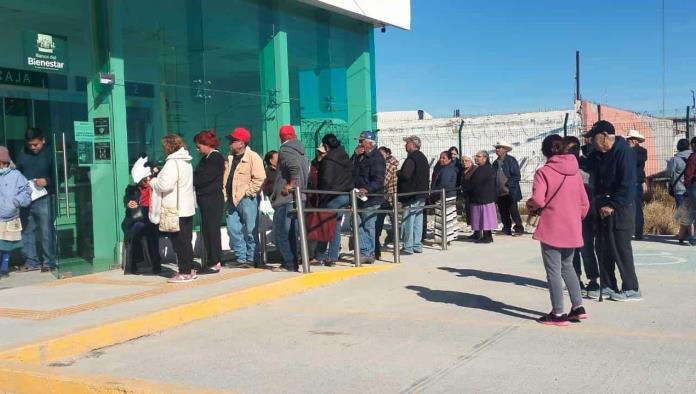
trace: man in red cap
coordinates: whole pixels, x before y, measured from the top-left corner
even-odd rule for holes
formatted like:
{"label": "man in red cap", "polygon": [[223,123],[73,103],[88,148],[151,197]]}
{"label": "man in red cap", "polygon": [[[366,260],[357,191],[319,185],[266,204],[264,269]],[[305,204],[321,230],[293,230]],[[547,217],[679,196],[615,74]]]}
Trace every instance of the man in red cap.
{"label": "man in red cap", "polygon": [[265,179],[265,170],[261,157],[248,146],[251,139],[250,132],[244,128],[235,128],[228,137],[230,150],[223,179],[224,194],[227,202],[227,214],[226,221],[230,244],[230,248],[235,252],[236,264],[241,267],[248,268],[259,265],[257,250],[257,238],[258,234],[257,221],[258,211],[257,196]]}
{"label": "man in red cap", "polygon": [[[297,187],[306,188],[309,174],[309,163],[305,154],[305,148],[301,141],[297,139],[294,128],[289,125],[283,125],[278,132],[281,142],[278,161],[278,173],[271,197],[271,203],[274,208],[273,229],[276,245],[282,257],[282,265],[275,271],[298,271],[297,245],[297,217],[289,212],[293,207],[293,197],[290,189]],[[303,195],[303,202],[306,197]]]}

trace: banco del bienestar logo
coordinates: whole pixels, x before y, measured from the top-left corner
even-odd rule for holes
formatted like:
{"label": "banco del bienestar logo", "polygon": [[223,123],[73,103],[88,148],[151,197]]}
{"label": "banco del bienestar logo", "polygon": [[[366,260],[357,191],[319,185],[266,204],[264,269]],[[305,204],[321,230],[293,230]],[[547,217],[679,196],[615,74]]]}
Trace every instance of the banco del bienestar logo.
{"label": "banco del bienestar logo", "polygon": [[36,42],[38,51],[45,53],[52,54],[55,48],[55,44],[53,40],[53,36],[45,34],[37,33],[37,37]]}

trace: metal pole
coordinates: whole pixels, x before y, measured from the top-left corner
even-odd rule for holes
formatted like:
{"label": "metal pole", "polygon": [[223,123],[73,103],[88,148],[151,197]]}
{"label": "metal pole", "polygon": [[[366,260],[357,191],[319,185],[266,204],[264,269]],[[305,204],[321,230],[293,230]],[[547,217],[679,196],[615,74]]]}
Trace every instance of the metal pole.
{"label": "metal pole", "polygon": [[458,130],[458,151],[461,159],[461,155],[463,154],[462,149],[462,132],[464,124],[464,120],[461,120]]}
{"label": "metal pole", "polygon": [[563,130],[564,128],[564,137],[567,137],[567,125],[569,116],[570,115],[566,112],[565,116]]}
{"label": "metal pole", "polygon": [[687,140],[691,139],[690,138],[690,129],[689,125],[690,117],[690,108],[688,105],[686,108],[686,130],[685,135]]}
{"label": "metal pole", "polygon": [[351,202],[352,228],[353,226],[353,241],[354,263],[356,267],[361,267],[360,254],[359,231],[358,226],[359,226],[358,217],[358,210],[356,190],[352,189],[350,194]]}
{"label": "metal pole", "polygon": [[306,229],[305,224],[304,207],[302,201],[302,193],[300,187],[295,187],[295,195],[296,211],[298,223],[300,240],[301,252],[302,263],[303,267],[303,273],[310,273],[309,258],[309,254],[308,250]]}
{"label": "metal pole", "polygon": [[446,208],[447,210],[446,201],[445,188],[442,188],[441,191],[440,206],[441,204],[441,249],[446,252],[447,248],[447,242],[448,238],[447,229],[447,215]]}
{"label": "metal pole", "polygon": [[392,220],[393,236],[394,258],[394,263],[400,263],[400,240],[399,221],[400,223],[398,204],[398,194],[394,192],[392,201],[393,207],[393,215]]}
{"label": "metal pole", "polygon": [[576,50],[576,98],[575,96],[576,101],[577,101],[581,100],[580,89],[580,52]]}
{"label": "metal pole", "polygon": [[597,105],[598,121],[601,120],[602,120],[601,111],[601,104],[599,104]]}
{"label": "metal pole", "polygon": [[259,223],[259,237],[261,245],[261,259],[262,265],[267,265],[268,260],[267,257],[267,241],[266,234],[267,226],[266,215],[260,212]]}

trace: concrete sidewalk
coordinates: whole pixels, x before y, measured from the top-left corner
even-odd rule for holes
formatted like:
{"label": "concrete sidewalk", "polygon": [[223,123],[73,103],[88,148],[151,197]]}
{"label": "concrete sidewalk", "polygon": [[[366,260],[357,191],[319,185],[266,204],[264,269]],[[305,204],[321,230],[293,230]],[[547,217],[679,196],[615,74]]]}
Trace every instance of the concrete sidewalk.
{"label": "concrete sidewalk", "polygon": [[[3,338],[4,349],[77,330],[89,325],[129,319],[135,314],[181,309],[183,318],[214,303],[229,313],[209,315],[192,323],[111,346],[88,347],[80,335],[54,345],[0,354],[0,359],[28,362],[46,357],[41,371],[53,382],[57,376],[83,381],[91,376],[109,376],[96,382],[118,382],[136,379],[138,383],[121,383],[123,388],[145,386],[150,391],[174,391],[172,383],[190,390],[204,389],[243,392],[416,392],[535,392],[600,390],[606,392],[695,392],[696,310],[691,303],[696,295],[696,260],[692,249],[657,240],[634,243],[637,269],[645,300],[639,303],[585,302],[590,319],[564,328],[541,326],[533,320],[550,309],[538,243],[526,237],[498,237],[492,246],[455,242],[447,253],[429,247],[423,255],[404,256],[404,264],[365,267],[374,274],[363,276],[359,269],[330,270],[310,275],[231,270],[197,286],[92,309],[83,305],[164,288],[161,278],[125,276],[115,272],[53,284],[7,290],[14,311],[30,306],[27,300],[60,289],[61,297],[52,296],[48,306],[65,314],[42,320],[5,316],[0,323],[22,340]],[[340,282],[320,275],[350,272],[354,279]],[[192,310],[180,305],[194,301]]]}

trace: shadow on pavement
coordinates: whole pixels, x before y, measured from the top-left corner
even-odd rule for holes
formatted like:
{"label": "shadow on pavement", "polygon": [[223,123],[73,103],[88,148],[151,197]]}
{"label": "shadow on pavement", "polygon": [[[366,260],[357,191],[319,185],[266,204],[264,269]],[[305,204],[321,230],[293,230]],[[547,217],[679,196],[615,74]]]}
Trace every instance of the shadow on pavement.
{"label": "shadow on pavement", "polygon": [[522,319],[535,320],[537,316],[543,316],[544,313],[537,311],[506,304],[498,301],[493,300],[485,296],[455,291],[435,290],[419,286],[406,286],[407,289],[417,292],[419,296],[427,301],[452,304],[467,308],[478,309],[494,312]]}
{"label": "shadow on pavement", "polygon": [[545,281],[537,279],[502,273],[491,272],[472,269],[460,269],[449,267],[439,267],[438,269],[458,274],[459,277],[476,277],[482,280],[500,282],[505,283],[509,283],[521,286],[527,286],[538,287],[543,289],[547,289],[547,284]]}

